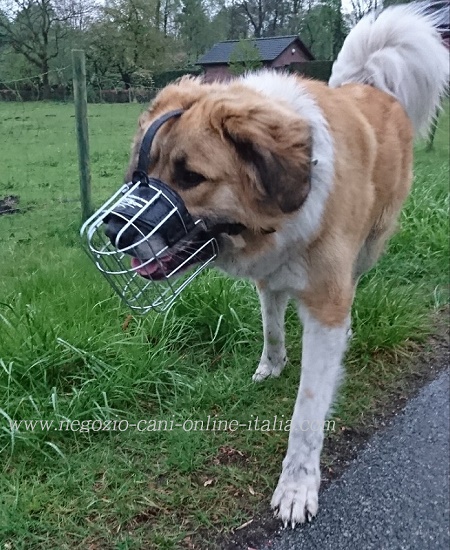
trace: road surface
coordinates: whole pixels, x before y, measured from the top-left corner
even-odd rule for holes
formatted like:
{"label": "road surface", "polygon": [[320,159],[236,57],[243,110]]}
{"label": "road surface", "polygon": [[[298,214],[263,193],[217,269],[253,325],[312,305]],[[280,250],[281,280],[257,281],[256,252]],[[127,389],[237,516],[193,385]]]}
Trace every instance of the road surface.
{"label": "road surface", "polygon": [[281,538],[269,541],[263,550],[342,550],[407,550],[442,550],[450,548],[449,525],[449,371],[444,371],[439,377],[421,390],[394,419],[388,428],[376,434],[342,477],[321,494],[319,514],[311,524],[292,530],[284,529]]}

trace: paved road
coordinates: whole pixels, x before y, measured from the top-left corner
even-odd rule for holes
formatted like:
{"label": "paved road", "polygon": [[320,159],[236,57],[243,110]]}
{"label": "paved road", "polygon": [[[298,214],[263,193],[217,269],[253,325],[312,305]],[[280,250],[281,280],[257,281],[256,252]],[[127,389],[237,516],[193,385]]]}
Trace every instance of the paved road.
{"label": "paved road", "polygon": [[285,530],[280,540],[271,541],[265,548],[272,550],[329,550],[407,550],[442,550],[450,548],[449,523],[449,374],[448,370],[423,389],[418,396],[410,401],[403,412],[396,417],[390,427],[374,436],[359,457],[349,468],[340,479],[321,494],[319,514],[314,523],[295,530]]}

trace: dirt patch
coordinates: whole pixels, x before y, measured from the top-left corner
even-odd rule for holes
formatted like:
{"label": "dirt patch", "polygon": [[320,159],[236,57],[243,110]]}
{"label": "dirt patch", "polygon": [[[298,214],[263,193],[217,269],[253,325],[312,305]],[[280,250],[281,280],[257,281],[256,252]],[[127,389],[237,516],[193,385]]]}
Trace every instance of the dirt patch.
{"label": "dirt patch", "polygon": [[[338,479],[362,449],[367,440],[379,429],[388,425],[393,417],[403,409],[407,401],[416,394],[427,383],[434,379],[449,363],[449,309],[447,308],[436,315],[434,332],[420,349],[410,350],[410,354],[397,360],[401,363],[407,361],[414,366],[408,368],[408,373],[399,387],[391,392],[368,414],[362,420],[360,425],[353,428],[342,428],[338,434],[333,434],[325,440],[321,459],[322,469],[321,492],[333,481]],[[280,534],[280,522],[274,518],[267,502],[262,509],[257,511],[251,520],[227,535],[223,535],[211,541],[204,532],[202,540],[196,540],[190,548],[214,548],[220,550],[257,550]],[[386,358],[392,362],[394,358]]]}
{"label": "dirt patch", "polygon": [[15,195],[8,195],[0,199],[0,215],[18,213],[22,211],[18,208],[19,200],[19,196]]}
{"label": "dirt patch", "polygon": [[226,445],[225,445],[221,447],[220,446],[219,451],[213,460],[213,464],[218,465],[227,465],[231,464],[238,465],[243,465],[248,462],[248,458],[245,454],[238,450]]}

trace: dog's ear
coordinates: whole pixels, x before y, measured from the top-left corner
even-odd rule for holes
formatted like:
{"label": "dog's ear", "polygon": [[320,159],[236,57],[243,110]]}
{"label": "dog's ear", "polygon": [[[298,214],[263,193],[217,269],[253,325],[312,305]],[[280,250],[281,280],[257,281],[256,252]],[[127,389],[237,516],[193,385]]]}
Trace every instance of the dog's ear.
{"label": "dog's ear", "polygon": [[145,131],[156,117],[172,110],[179,109],[187,110],[205,94],[205,88],[200,77],[194,77],[189,75],[185,75],[167,86],[158,94],[149,106],[138,118],[138,127],[132,143],[129,165],[124,180],[126,183],[130,181],[133,173],[136,167],[140,147]]}
{"label": "dog's ear", "polygon": [[149,106],[148,110],[141,114],[139,121],[139,125],[142,129],[148,126],[149,120],[155,117],[155,115],[177,109],[187,110],[196,102],[205,95],[205,85],[203,85],[202,78],[189,75],[185,75],[161,90]]}
{"label": "dog's ear", "polygon": [[256,187],[262,196],[263,202],[273,205],[274,202],[283,213],[290,213],[300,208],[309,193],[310,187],[311,152],[311,138],[309,126],[300,118],[274,105],[268,100],[236,98],[234,102],[228,102],[221,106],[221,123],[224,136],[234,144],[237,152],[248,168],[250,178],[255,180]]}

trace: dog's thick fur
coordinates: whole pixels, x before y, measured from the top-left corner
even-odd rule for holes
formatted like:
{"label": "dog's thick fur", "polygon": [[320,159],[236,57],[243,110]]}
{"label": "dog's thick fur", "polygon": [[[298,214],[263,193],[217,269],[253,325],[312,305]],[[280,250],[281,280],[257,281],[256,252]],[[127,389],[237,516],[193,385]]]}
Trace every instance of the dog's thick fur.
{"label": "dog's thick fur", "polygon": [[246,227],[240,235],[221,235],[217,266],[230,274],[255,280],[261,300],[265,346],[253,380],[280,375],[286,361],[284,341],[284,313],[289,298],[296,299],[303,328],[301,383],[293,415],[287,453],[272,505],[284,523],[300,523],[317,513],[320,478],[319,461],[323,438],[322,432],[303,430],[304,422],[324,423],[341,374],[341,365],[350,332],[350,313],[358,277],[374,264],[394,230],[400,208],[408,194],[412,179],[412,147],[414,135],[426,130],[448,81],[448,53],[430,19],[414,6],[396,6],[362,20],[349,35],[333,68],[329,85],[277,72],[262,71],[228,83],[203,84],[200,79],[184,78],[162,90],[140,120],[129,170],[133,171],[142,135],[155,118],[172,109],[185,109],[182,116],[165,124],[156,136],[151,154],[150,174],[165,181],[180,193],[191,214],[211,221],[239,223]]}

